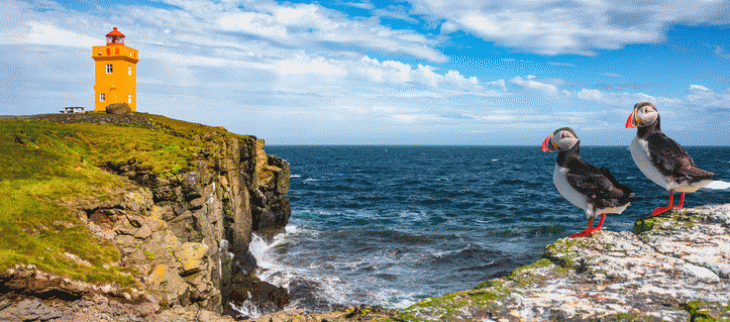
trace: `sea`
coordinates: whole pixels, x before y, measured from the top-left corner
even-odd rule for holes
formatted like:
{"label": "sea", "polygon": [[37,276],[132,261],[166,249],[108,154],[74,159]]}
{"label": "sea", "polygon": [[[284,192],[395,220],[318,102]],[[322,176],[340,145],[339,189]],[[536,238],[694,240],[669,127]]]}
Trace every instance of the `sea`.
{"label": "sea", "polygon": [[[546,245],[585,229],[587,222],[584,212],[564,199],[553,185],[552,174],[558,153],[542,153],[538,146],[267,146],[266,153],[286,159],[291,165],[291,183],[289,192],[292,214],[286,229],[273,236],[254,235],[250,250],[259,263],[258,277],[275,285],[286,287],[290,293],[290,308],[298,308],[313,312],[364,304],[393,308],[405,308],[424,299],[469,289],[487,280],[503,276],[516,268],[539,260]],[[581,146],[581,156],[588,163],[609,169],[618,181],[634,190],[635,198],[623,214],[607,214],[603,229],[617,231],[631,231],[635,221],[644,218],[656,207],[667,205],[668,193],[646,178],[634,164],[627,146],[601,147]],[[699,167],[715,173],[718,179],[730,182],[730,147],[685,147]],[[685,207],[730,202],[730,190],[702,190],[686,196]],[[267,313],[250,305],[244,315],[256,316]]]}

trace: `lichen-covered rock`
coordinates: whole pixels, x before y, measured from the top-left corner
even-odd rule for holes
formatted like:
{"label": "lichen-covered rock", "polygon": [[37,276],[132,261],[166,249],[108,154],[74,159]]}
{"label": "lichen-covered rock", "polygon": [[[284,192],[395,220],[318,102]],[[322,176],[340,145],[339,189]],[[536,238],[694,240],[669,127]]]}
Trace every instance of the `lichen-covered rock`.
{"label": "lichen-covered rock", "polygon": [[473,289],[423,301],[401,312],[399,318],[406,320],[445,321],[471,321],[478,320],[511,321],[595,320],[606,321],[693,321],[699,318],[730,319],[730,281],[727,276],[730,258],[730,204],[674,211],[666,216],[637,221],[634,233],[626,232],[598,231],[591,238],[561,239],[547,247],[540,261],[516,270],[506,277],[489,281]]}
{"label": "lichen-covered rock", "polygon": [[184,276],[200,271],[202,261],[208,252],[208,247],[202,243],[186,242],[176,249],[174,253],[177,260],[180,264],[180,274]]}
{"label": "lichen-covered rock", "polygon": [[390,321],[397,316],[398,311],[391,309],[385,309],[381,307],[366,305],[360,305],[356,307],[350,307],[343,310],[328,312],[316,313],[306,312],[302,310],[291,310],[278,312],[250,320],[252,322],[309,322],[332,321]]}
{"label": "lichen-covered rock", "polygon": [[236,321],[229,316],[223,316],[207,310],[196,308],[177,306],[171,309],[158,312],[159,307],[147,302],[128,302],[120,301],[98,294],[90,293],[79,299],[66,302],[53,299],[45,299],[29,296],[4,295],[0,297],[0,320],[9,322],[32,321],[114,322],[121,321],[136,322],[159,321],[194,322],[202,321],[211,322],[231,322]]}

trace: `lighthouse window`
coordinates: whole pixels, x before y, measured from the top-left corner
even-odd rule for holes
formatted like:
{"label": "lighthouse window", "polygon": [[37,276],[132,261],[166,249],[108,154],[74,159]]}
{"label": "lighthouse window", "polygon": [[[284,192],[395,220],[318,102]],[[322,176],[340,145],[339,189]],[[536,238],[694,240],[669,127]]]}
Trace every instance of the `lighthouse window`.
{"label": "lighthouse window", "polygon": [[132,69],[131,65],[128,65],[128,75],[130,75],[131,77],[132,73]]}
{"label": "lighthouse window", "polygon": [[105,100],[105,93],[100,93],[100,102],[104,102]]}
{"label": "lighthouse window", "polygon": [[128,103],[131,104],[132,102],[132,95],[130,94],[128,94]]}
{"label": "lighthouse window", "polygon": [[106,67],[106,73],[108,74],[112,74],[112,69],[113,71],[112,64],[107,64]]}

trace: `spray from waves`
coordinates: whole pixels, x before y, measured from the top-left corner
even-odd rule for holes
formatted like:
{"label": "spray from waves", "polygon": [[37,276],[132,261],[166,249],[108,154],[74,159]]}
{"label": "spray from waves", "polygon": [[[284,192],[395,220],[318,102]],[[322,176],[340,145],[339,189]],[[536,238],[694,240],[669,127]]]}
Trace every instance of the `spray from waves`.
{"label": "spray from waves", "polygon": [[331,310],[345,307],[345,284],[339,277],[323,274],[318,274],[316,264],[312,264],[308,267],[299,267],[282,259],[293,255],[286,254],[286,250],[291,244],[296,243],[295,235],[302,233],[295,225],[287,225],[285,233],[275,235],[273,238],[266,238],[254,233],[249,248],[250,252],[256,259],[258,267],[256,273],[258,278],[273,285],[286,288],[290,295],[290,305],[285,309],[304,309],[308,311],[320,311]]}
{"label": "spray from waves", "polygon": [[[273,285],[286,288],[290,296],[290,304],[286,309],[303,309],[310,312],[328,311],[345,308],[349,306],[363,304],[372,304],[395,308],[403,308],[415,303],[414,294],[407,294],[400,290],[389,288],[372,287],[377,284],[375,280],[359,279],[346,281],[333,273],[344,268],[355,268],[359,266],[368,265],[378,266],[378,261],[371,258],[362,258],[358,261],[349,262],[315,261],[303,262],[298,255],[303,255],[289,250],[302,239],[300,235],[315,236],[320,232],[313,230],[301,229],[291,224],[286,227],[286,232],[276,235],[272,238],[266,238],[254,233],[249,248],[250,252],[256,259],[258,267],[256,273],[258,278]],[[233,307],[244,315],[255,317],[261,315],[262,309],[245,303],[242,307]],[[310,249],[310,253],[317,252]]]}

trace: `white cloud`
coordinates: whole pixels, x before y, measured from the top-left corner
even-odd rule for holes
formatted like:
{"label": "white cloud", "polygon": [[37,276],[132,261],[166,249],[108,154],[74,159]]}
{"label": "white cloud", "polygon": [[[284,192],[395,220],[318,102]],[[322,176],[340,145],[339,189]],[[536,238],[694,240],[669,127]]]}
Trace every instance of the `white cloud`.
{"label": "white cloud", "polygon": [[715,45],[715,48],[714,53],[719,57],[726,59],[730,59],[730,53],[726,52],[725,48],[723,46]]}
{"label": "white cloud", "polygon": [[[263,40],[271,41],[280,46],[298,46],[310,48],[322,46],[332,49],[328,44],[344,44],[343,51],[358,52],[363,49],[405,54],[435,62],[445,62],[447,57],[434,48],[438,41],[409,30],[397,30],[381,25],[377,18],[363,19],[352,19],[337,11],[314,4],[287,4],[253,7],[246,11],[239,9],[222,10],[211,15],[217,19],[207,28],[259,37]],[[203,20],[208,17],[198,17]]]}
{"label": "white cloud", "polygon": [[343,3],[344,5],[362,9],[371,10],[375,8],[375,6],[371,3],[368,1],[365,1],[361,2],[345,2]]}
{"label": "white cloud", "polygon": [[598,102],[610,106],[617,106],[622,107],[629,106],[633,107],[634,104],[646,101],[651,102],[658,106],[678,106],[682,104],[682,99],[668,97],[654,96],[643,93],[615,92],[605,92],[595,89],[583,89],[574,93],[576,97],[581,100]]}
{"label": "white cloud", "polygon": [[538,92],[550,96],[555,96],[561,93],[556,85],[541,81],[542,80],[537,80],[536,76],[532,75],[527,75],[529,76],[523,77],[518,76],[510,80],[514,84],[532,91]]}
{"label": "white cloud", "polygon": [[[279,4],[272,2],[248,2],[176,1],[170,0],[165,2],[182,8],[156,8],[140,5],[119,5],[111,7],[100,7],[98,11],[84,12],[74,12],[57,5],[41,7],[40,3],[12,2],[2,7],[2,16],[19,17],[23,19],[5,19],[0,26],[0,43],[25,44],[35,44],[86,47],[92,44],[103,45],[103,35],[99,35],[100,30],[105,32],[116,26],[128,35],[129,44],[137,45],[152,45],[179,53],[190,50],[200,55],[200,50],[234,49],[262,57],[270,56],[274,53],[303,50],[321,55],[337,56],[358,55],[368,51],[401,54],[438,63],[445,62],[448,58],[435,47],[440,43],[437,38],[406,29],[395,29],[381,24],[378,18],[354,18],[335,10],[329,9],[317,4]],[[125,16],[118,16],[116,12],[125,12]]]}
{"label": "white cloud", "polygon": [[280,40],[286,39],[288,35],[285,27],[277,21],[270,15],[251,12],[239,12],[222,16],[217,20],[220,30],[237,32]]}
{"label": "white cloud", "polygon": [[617,0],[601,1],[576,1],[570,2],[554,1],[528,2],[512,0],[497,2],[462,1],[456,0],[410,0],[414,13],[421,14],[442,22],[442,31],[447,32],[462,30],[500,45],[525,51],[547,55],[569,54],[594,55],[600,49],[619,49],[628,44],[647,43],[656,43],[664,40],[666,31],[671,24],[689,24],[722,25],[730,23],[730,7],[726,1],[718,1],[686,2],[682,0],[671,0],[659,4],[652,1],[636,2],[629,3]]}
{"label": "white cloud", "polygon": [[278,62],[277,66],[278,72],[285,75],[294,74],[317,74],[330,76],[337,75],[341,75],[345,73],[345,71],[334,63],[327,60],[322,57],[312,58],[309,57],[304,54],[297,54],[295,57]]}
{"label": "white cloud", "polygon": [[0,44],[42,45],[49,46],[56,46],[82,48],[88,48],[106,44],[99,37],[95,38],[55,26],[50,23],[31,21],[27,21],[24,25],[13,28],[0,31]]}
{"label": "white cloud", "polygon": [[440,73],[435,67],[429,65],[417,64],[415,67],[405,63],[389,60],[381,62],[376,59],[365,56],[359,61],[360,65],[352,69],[354,73],[358,73],[363,75],[375,82],[382,83],[388,83],[400,86],[423,86],[429,89],[441,92],[448,95],[472,94],[475,95],[498,96],[504,95],[507,91],[504,80],[499,80],[483,83],[476,76],[466,77],[456,70],[449,70],[444,73]]}
{"label": "white cloud", "polygon": [[576,95],[579,99],[586,100],[600,101],[603,99],[603,95],[600,90],[590,89],[592,90],[586,89],[582,89],[582,90],[576,93]]}
{"label": "white cloud", "polygon": [[694,90],[705,91],[709,91],[709,89],[701,85],[695,85],[693,84],[689,86],[689,90],[691,91]]}
{"label": "white cloud", "polygon": [[730,108],[730,89],[720,93],[714,91],[702,85],[693,85],[695,84],[689,86],[685,98],[685,104],[690,107],[702,109],[711,108]]}
{"label": "white cloud", "polygon": [[388,7],[382,8],[377,8],[372,11],[375,16],[383,18],[388,18],[401,20],[413,24],[418,24],[419,22],[414,18],[410,17],[409,13],[407,8],[403,6],[389,5]]}

